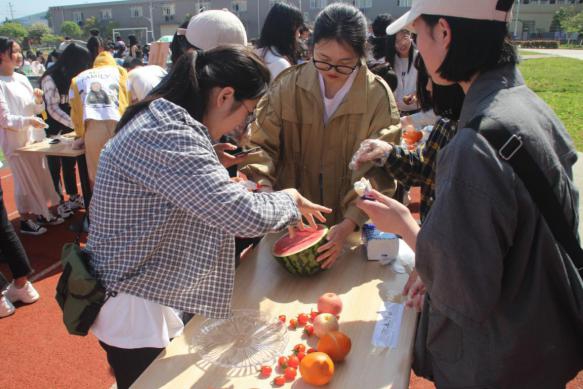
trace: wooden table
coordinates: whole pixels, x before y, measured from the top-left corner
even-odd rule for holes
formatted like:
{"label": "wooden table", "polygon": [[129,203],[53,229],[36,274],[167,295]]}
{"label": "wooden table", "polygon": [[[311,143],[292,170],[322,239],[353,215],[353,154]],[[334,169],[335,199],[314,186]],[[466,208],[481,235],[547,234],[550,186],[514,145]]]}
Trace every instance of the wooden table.
{"label": "wooden table", "polygon": [[72,137],[66,135],[62,136],[62,141],[55,144],[50,144],[48,139],[19,148],[17,151],[24,153],[40,153],[48,156],[67,157],[71,157],[76,158],[78,166],[80,180],[86,209],[88,209],[92,194],[91,188],[89,181],[84,149],[72,149]]}
{"label": "wooden table", "polygon": [[[397,348],[375,348],[372,344],[372,337],[380,308],[388,294],[399,293],[407,279],[406,274],[395,274],[389,268],[365,259],[362,247],[354,247],[341,258],[333,268],[311,278],[298,278],[287,273],[271,256],[271,247],[277,236],[271,235],[266,237],[252,255],[243,260],[237,271],[233,303],[233,308],[259,310],[274,318],[281,314],[286,314],[288,318],[299,313],[317,309],[316,305],[317,297],[326,292],[335,292],[341,297],[344,307],[340,319],[340,329],[352,338],[352,349],[346,361],[337,365],[333,380],[325,387],[339,389],[378,389],[383,388],[408,389],[413,342],[417,314],[406,308],[402,320]],[[199,388],[204,389],[231,388],[238,389],[261,388],[273,388],[271,382],[275,375],[268,379],[261,379],[257,374],[243,375],[239,372],[211,365],[203,361],[199,355],[192,352],[193,338],[206,318],[195,316],[186,326],[183,335],[173,340],[166,349],[149,367],[134,384],[133,388]],[[293,345],[301,341],[301,329],[288,332],[290,339],[284,355],[289,355]],[[299,389],[313,387],[301,381],[299,377],[292,383],[288,383],[283,387]],[[314,335],[309,341],[310,346],[315,347],[317,341]]]}

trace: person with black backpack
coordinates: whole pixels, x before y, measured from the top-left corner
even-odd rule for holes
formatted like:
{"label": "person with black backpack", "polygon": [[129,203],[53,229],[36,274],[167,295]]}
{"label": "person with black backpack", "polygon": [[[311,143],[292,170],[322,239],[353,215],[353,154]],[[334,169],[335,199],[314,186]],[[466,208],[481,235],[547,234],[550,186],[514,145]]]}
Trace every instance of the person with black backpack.
{"label": "person with black backpack", "polygon": [[581,276],[581,250],[578,239],[578,192],[573,182],[572,167],[578,157],[573,143],[563,125],[550,108],[526,86],[517,66],[518,57],[515,49],[506,39],[513,0],[413,0],[411,11],[388,27],[388,35],[406,28],[417,32],[417,45],[433,81],[442,85],[456,83],[464,89],[465,97],[456,135],[440,153],[437,164],[435,202],[420,229],[406,207],[376,192],[369,194],[374,200],[361,200],[358,204],[380,229],[398,233],[416,250],[416,280],[405,287],[413,302],[422,308],[415,344],[413,367],[417,374],[433,380],[438,388],[561,389],[583,368],[583,290]]}

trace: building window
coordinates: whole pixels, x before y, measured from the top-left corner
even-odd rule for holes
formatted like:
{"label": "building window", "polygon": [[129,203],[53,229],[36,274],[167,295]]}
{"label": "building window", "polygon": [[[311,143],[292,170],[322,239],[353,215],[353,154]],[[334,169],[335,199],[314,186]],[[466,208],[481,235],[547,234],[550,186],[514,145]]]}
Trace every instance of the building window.
{"label": "building window", "polygon": [[169,4],[163,4],[161,7],[163,16],[174,16],[175,14],[175,4],[171,3]]}
{"label": "building window", "polygon": [[535,21],[523,21],[523,32],[530,33],[534,33],[535,31]]}
{"label": "building window", "polygon": [[83,12],[81,11],[74,11],[72,14],[72,18],[74,22],[79,23],[84,21]]}
{"label": "building window", "polygon": [[412,0],[398,0],[398,6],[401,7],[411,7]]}
{"label": "building window", "polygon": [[356,7],[360,9],[367,8],[372,8],[372,0],[356,0],[355,5]]}
{"label": "building window", "polygon": [[247,0],[234,0],[236,1],[232,1],[231,8],[233,12],[237,13],[242,12],[246,12],[247,10]]}
{"label": "building window", "polygon": [[304,22],[309,22],[310,20],[310,13],[308,12],[303,12]]}
{"label": "building window", "polygon": [[143,7],[139,6],[135,6],[130,8],[130,15],[132,18],[136,18],[143,17]]}
{"label": "building window", "polygon": [[196,9],[200,12],[211,9],[211,2],[207,1],[198,1],[196,4]]}
{"label": "building window", "polygon": [[328,3],[328,0],[310,0],[310,9],[321,9],[326,7]]}
{"label": "building window", "polygon": [[101,9],[100,11],[101,19],[104,20],[108,20],[112,19],[112,9]]}

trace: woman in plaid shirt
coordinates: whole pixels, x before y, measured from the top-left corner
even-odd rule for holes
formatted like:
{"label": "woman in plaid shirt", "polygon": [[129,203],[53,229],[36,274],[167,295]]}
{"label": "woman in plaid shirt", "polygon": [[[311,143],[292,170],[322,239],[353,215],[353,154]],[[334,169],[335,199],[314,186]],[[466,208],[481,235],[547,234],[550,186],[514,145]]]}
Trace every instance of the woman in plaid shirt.
{"label": "woman in plaid shirt", "polygon": [[114,371],[119,388],[128,388],[172,339],[182,333],[183,324],[175,309],[214,318],[225,318],[230,316],[235,267],[234,236],[256,236],[276,231],[299,222],[302,215],[313,225],[315,218],[325,221],[322,213],[330,213],[330,209],[309,202],[294,189],[270,193],[253,193],[231,181],[213,148],[213,142],[252,118],[256,103],[267,89],[271,75],[260,58],[242,46],[223,46],[206,52],[185,54],[176,64],[167,78],[143,100],[128,108],[118,125],[116,133],[101,153],[90,211],[92,221],[87,247],[91,255],[91,264],[97,276],[107,289],[118,293],[104,304],[92,328],[107,354],[108,360]]}

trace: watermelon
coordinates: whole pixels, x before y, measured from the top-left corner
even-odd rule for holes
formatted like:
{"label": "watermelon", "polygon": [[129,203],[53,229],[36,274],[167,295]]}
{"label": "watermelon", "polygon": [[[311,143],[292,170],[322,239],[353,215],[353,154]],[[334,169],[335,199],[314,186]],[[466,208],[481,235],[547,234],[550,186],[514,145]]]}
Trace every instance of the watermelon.
{"label": "watermelon", "polygon": [[316,230],[307,229],[303,231],[296,231],[296,236],[292,239],[287,233],[274,243],[272,252],[275,259],[289,272],[295,275],[303,276],[307,276],[315,274],[323,270],[320,265],[316,260],[318,256],[317,249],[326,242],[325,238],[329,231],[327,227],[319,224]]}

